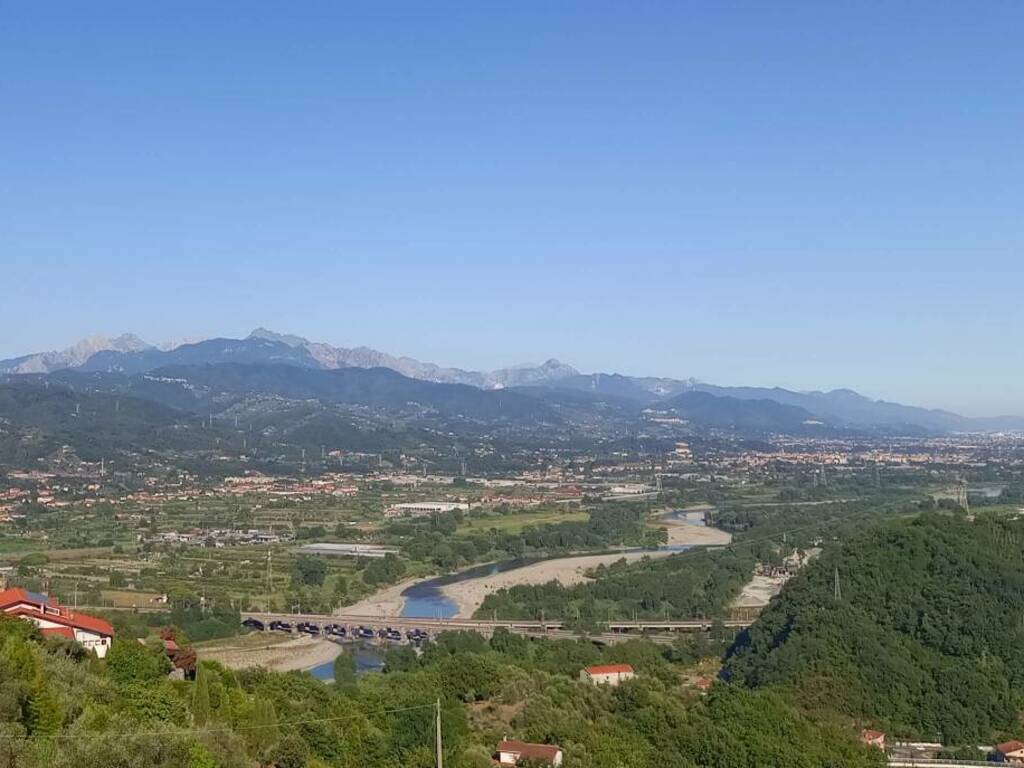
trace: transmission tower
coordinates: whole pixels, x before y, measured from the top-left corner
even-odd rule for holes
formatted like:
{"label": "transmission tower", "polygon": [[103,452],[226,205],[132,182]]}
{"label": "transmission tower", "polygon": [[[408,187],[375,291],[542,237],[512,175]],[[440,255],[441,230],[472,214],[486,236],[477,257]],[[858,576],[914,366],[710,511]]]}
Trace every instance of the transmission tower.
{"label": "transmission tower", "polygon": [[968,513],[970,512],[968,493],[968,485],[966,479],[960,478],[957,485],[957,490],[956,503]]}
{"label": "transmission tower", "polygon": [[837,566],[834,571],[834,596],[836,601],[842,601],[842,596],[840,578],[838,568]]}

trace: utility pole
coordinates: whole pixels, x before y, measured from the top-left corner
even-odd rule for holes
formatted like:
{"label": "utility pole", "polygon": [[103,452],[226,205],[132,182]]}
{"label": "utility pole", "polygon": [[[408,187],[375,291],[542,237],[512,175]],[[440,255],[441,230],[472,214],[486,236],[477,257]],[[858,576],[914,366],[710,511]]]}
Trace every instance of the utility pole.
{"label": "utility pole", "polygon": [[267,612],[270,613],[271,609],[272,583],[272,550],[268,549],[267,556]]}
{"label": "utility pole", "polygon": [[837,601],[841,601],[842,597],[840,579],[838,570],[837,566],[834,571],[834,596]]}
{"label": "utility pole", "polygon": [[436,768],[443,768],[443,750],[442,739],[441,716],[441,700],[439,696],[436,702]]}

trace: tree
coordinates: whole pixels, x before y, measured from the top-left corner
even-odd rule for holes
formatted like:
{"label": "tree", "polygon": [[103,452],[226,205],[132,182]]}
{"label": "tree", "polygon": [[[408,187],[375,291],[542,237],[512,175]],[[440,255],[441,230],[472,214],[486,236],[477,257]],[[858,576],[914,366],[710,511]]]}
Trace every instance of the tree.
{"label": "tree", "polygon": [[300,555],[295,561],[292,572],[292,579],[297,584],[307,586],[322,586],[326,578],[327,568],[325,563],[320,558],[304,555]]}
{"label": "tree", "polygon": [[409,646],[398,646],[400,647],[389,649],[385,654],[385,662],[384,671],[388,673],[397,672],[409,672],[415,670],[418,666],[418,658],[415,650]]}
{"label": "tree", "polygon": [[308,748],[305,742],[295,734],[288,734],[281,739],[271,752],[270,763],[277,768],[305,768],[308,758]]}
{"label": "tree", "polygon": [[256,754],[262,757],[267,755],[272,747],[276,744],[280,736],[275,705],[271,700],[260,697],[256,699],[254,705],[253,726],[251,740]]}
{"label": "tree", "polygon": [[333,666],[333,674],[336,685],[350,685],[355,683],[357,667],[355,657],[349,653],[343,652],[336,657]]}
{"label": "tree", "polygon": [[156,680],[167,676],[171,669],[171,664],[161,647],[144,645],[133,639],[116,638],[107,656],[107,664],[111,678],[122,684],[141,683]]}
{"label": "tree", "polygon": [[59,731],[64,721],[64,712],[60,700],[51,687],[47,685],[41,673],[33,683],[28,704],[28,723],[30,732],[36,734],[51,735]]}
{"label": "tree", "polygon": [[196,680],[194,684],[192,708],[192,717],[194,725],[202,728],[209,722],[211,710],[209,687],[209,673],[200,665],[197,670]]}

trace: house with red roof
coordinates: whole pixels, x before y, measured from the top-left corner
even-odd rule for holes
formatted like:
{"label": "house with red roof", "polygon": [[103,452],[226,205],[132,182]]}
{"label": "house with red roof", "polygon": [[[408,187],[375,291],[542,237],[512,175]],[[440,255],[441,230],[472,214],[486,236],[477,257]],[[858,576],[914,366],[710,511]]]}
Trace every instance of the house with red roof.
{"label": "house with red roof", "polygon": [[1012,740],[997,745],[994,750],[996,758],[1000,762],[1020,765],[1024,765],[1024,742],[1017,740]]}
{"label": "house with red roof", "polygon": [[872,729],[865,729],[861,731],[860,740],[864,745],[876,747],[885,751],[886,739],[886,733]]}
{"label": "house with red roof", "polygon": [[546,763],[556,767],[562,765],[563,755],[561,748],[555,745],[531,743],[513,740],[504,740],[499,743],[497,748],[498,764],[502,766],[515,766],[527,760]]}
{"label": "house with red roof", "polygon": [[19,588],[11,588],[0,592],[0,612],[10,616],[32,621],[44,636],[61,636],[78,642],[86,648],[94,651],[101,659],[105,656],[111,645],[114,634],[112,626],[102,619],[75,611],[44,595]]}
{"label": "house with red roof", "polygon": [[607,665],[597,665],[585,667],[580,673],[580,680],[595,685],[605,685],[616,686],[635,677],[635,672],[629,664],[609,664]]}

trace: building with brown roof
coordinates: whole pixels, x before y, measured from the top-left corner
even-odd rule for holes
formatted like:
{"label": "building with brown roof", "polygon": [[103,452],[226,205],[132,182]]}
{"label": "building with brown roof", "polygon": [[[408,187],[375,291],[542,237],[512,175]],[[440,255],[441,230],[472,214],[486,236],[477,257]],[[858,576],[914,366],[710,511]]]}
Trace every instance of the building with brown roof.
{"label": "building with brown roof", "polygon": [[526,760],[543,762],[556,767],[562,765],[563,753],[560,747],[554,745],[531,743],[514,740],[503,740],[497,747],[498,764],[504,766],[515,766]]}
{"label": "building with brown roof", "polygon": [[1017,740],[1012,740],[997,745],[995,748],[995,755],[1000,762],[1015,764],[1020,765],[1024,765],[1024,742]]}

